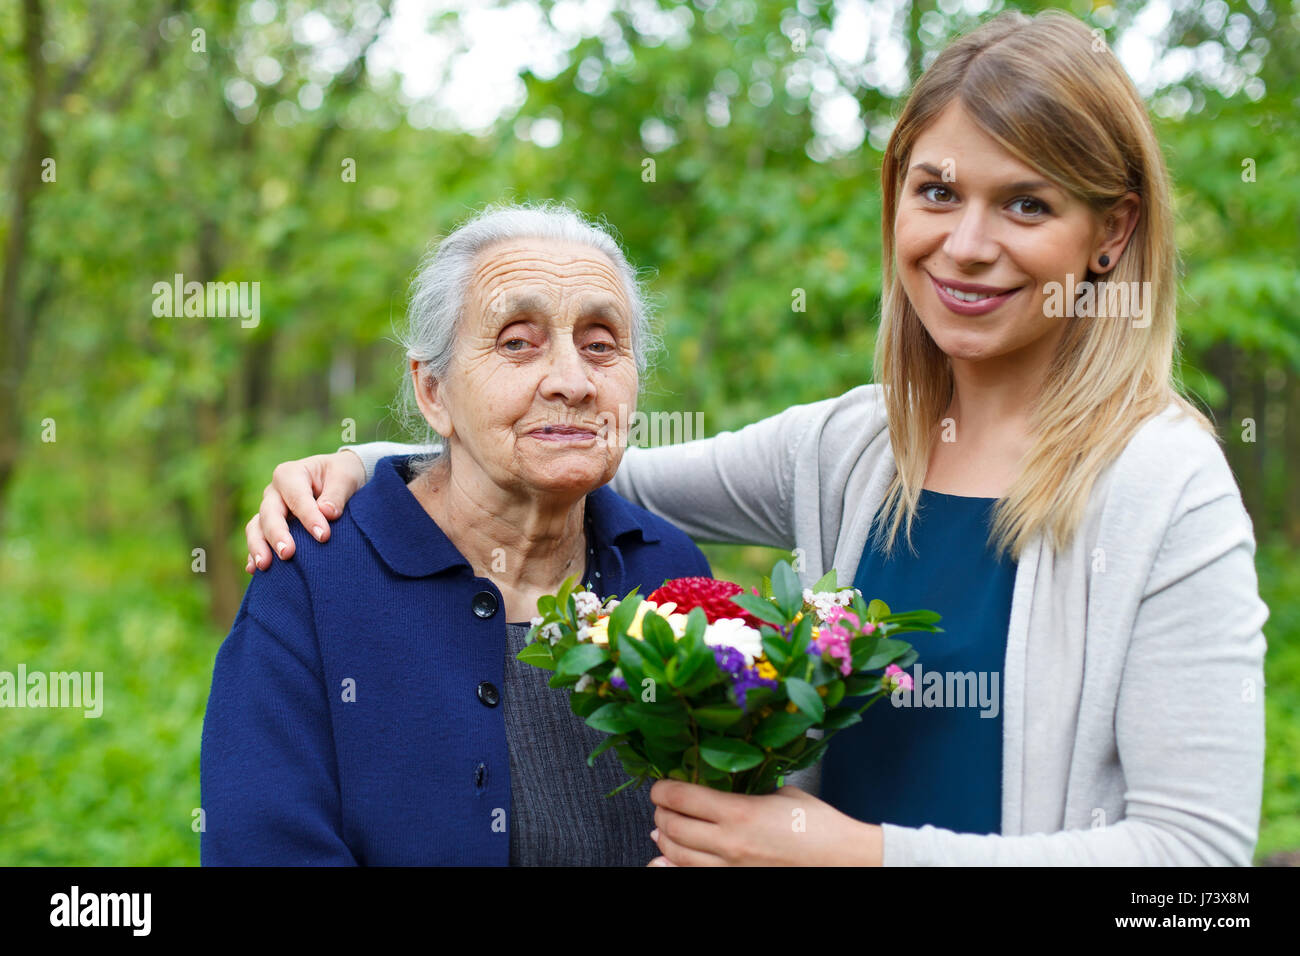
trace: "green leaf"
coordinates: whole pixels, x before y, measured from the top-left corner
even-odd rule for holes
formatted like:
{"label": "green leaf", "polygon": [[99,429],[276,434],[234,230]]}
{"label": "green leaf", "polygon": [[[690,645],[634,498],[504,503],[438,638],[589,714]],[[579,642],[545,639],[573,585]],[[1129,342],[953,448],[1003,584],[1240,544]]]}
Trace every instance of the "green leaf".
{"label": "green leaf", "polygon": [[805,615],[794,628],[791,637],[791,658],[797,660],[801,654],[805,653],[811,640],[811,633],[813,625],[813,616]]}
{"label": "green leaf", "polygon": [[595,759],[607,750],[625,741],[625,736],[621,734],[616,734],[607,737],[591,751],[587,758],[587,762],[588,766],[594,766]]}
{"label": "green leaf", "polygon": [[621,734],[634,730],[636,725],[624,714],[625,706],[624,702],[608,702],[586,718],[585,723],[597,730],[612,734]]}
{"label": "green leaf", "polygon": [[886,666],[905,653],[910,649],[910,645],[903,641],[887,639],[881,639],[874,653],[859,669],[864,670],[873,670]]}
{"label": "green leaf", "polygon": [[813,686],[802,679],[791,677],[786,680],[784,686],[789,697],[801,711],[811,717],[815,722],[819,722],[823,719],[825,711],[822,699]]}
{"label": "green leaf", "polygon": [[838,581],[836,569],[831,569],[819,579],[811,588],[814,593],[823,592],[837,592],[842,589],[838,586],[837,579]]}
{"label": "green leaf", "polygon": [[789,651],[790,645],[782,638],[778,636],[769,636],[762,637],[762,646],[769,661],[778,669],[784,669],[789,660]]}
{"label": "green leaf", "polygon": [[717,769],[732,773],[750,769],[763,761],[764,755],[760,749],[751,744],[737,738],[717,736],[707,736],[700,741],[700,751],[702,759],[711,766]]}
{"label": "green leaf", "polygon": [[[657,650],[649,646],[642,640],[625,634],[620,640],[620,655],[630,646],[634,649],[638,662],[638,666],[643,676],[649,677],[666,689],[672,686],[669,682],[663,661],[659,656]],[[640,687],[636,689],[639,694]]]}
{"label": "green leaf", "polygon": [[637,788],[647,779],[643,776],[637,776],[625,782],[605,795],[607,799],[630,787]]}
{"label": "green leaf", "polygon": [[823,700],[826,708],[835,708],[841,701],[845,695],[846,687],[844,681],[838,679],[827,685],[827,694]]}
{"label": "green leaf", "polygon": [[516,656],[516,660],[547,670],[555,670],[556,662],[549,644],[545,642],[533,642],[526,645]]}
{"label": "green leaf", "polygon": [[884,602],[878,599],[873,599],[869,604],[867,608],[867,617],[869,621],[878,622],[882,619],[889,616],[891,612],[888,605]]}
{"label": "green leaf", "polygon": [[612,640],[614,634],[621,635],[626,633],[627,628],[635,618],[637,607],[641,604],[643,599],[638,596],[629,595],[612,612],[609,619],[608,630]]}
{"label": "green leaf", "polygon": [[570,708],[579,717],[585,718],[595,711],[607,701],[598,694],[592,692],[570,694]]}
{"label": "green leaf", "polygon": [[738,722],[745,715],[740,709],[729,704],[699,707],[690,710],[690,715],[701,726],[711,730],[724,730]]}
{"label": "green leaf", "polygon": [[657,651],[661,660],[674,656],[676,639],[668,622],[660,615],[652,611],[644,615],[641,626],[643,640]]}
{"label": "green leaf", "polygon": [[770,601],[751,594],[741,593],[732,596],[730,600],[760,620],[781,627],[786,626],[793,614],[785,615]]}
{"label": "green leaf", "polygon": [[639,701],[630,702],[624,705],[624,715],[648,738],[656,738],[664,746],[685,739],[688,745],[690,741],[688,716],[686,709],[674,699],[652,703]]}
{"label": "green leaf", "polygon": [[554,595],[544,594],[538,599],[537,606],[539,616],[545,617],[557,613],[557,603]]}
{"label": "green leaf", "polygon": [[805,733],[814,724],[814,720],[806,714],[800,712],[792,714],[782,710],[772,714],[761,722],[754,731],[753,738],[754,743],[761,747],[781,747]]}
{"label": "green leaf", "polygon": [[824,728],[828,730],[838,730],[861,722],[862,716],[852,707],[840,707],[829,712],[823,724]]}
{"label": "green leaf", "polygon": [[560,660],[557,669],[557,674],[563,676],[577,676],[608,660],[609,656],[607,648],[594,644],[584,643],[576,646],[569,650]]}
{"label": "green leaf", "polygon": [[772,585],[775,599],[779,608],[785,613],[787,619],[791,618],[799,611],[803,603],[802,588],[796,575],[789,564],[782,560],[774,566],[772,576]]}

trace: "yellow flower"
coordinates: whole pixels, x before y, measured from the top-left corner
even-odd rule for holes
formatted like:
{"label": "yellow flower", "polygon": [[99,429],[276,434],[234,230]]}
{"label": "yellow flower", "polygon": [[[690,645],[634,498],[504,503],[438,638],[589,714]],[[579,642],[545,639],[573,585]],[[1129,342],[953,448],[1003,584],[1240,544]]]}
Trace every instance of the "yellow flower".
{"label": "yellow flower", "polygon": [[797,713],[799,709],[797,705],[793,701],[789,701],[785,708],[788,713]]}
{"label": "yellow flower", "polygon": [[593,624],[589,628],[589,636],[593,644],[602,645],[608,645],[608,616],[602,616]]}
{"label": "yellow flower", "polygon": [[642,601],[638,606],[633,622],[629,625],[627,632],[631,637],[642,638],[642,622],[646,613],[653,610],[671,624],[673,617],[680,617],[683,630],[684,631],[685,616],[671,615],[676,607],[675,603],[671,602],[656,606],[654,602]]}
{"label": "yellow flower", "polygon": [[765,679],[776,679],[778,674],[774,666],[765,658],[760,658],[756,664],[758,676]]}

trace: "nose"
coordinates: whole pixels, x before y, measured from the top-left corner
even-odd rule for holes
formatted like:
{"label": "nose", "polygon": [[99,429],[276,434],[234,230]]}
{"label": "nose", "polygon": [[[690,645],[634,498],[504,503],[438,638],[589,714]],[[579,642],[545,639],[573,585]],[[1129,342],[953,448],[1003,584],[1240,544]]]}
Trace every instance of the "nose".
{"label": "nose", "polygon": [[962,268],[995,261],[999,253],[999,247],[988,220],[988,210],[980,204],[972,202],[959,212],[955,213],[956,221],[943,246],[943,250],[955,264]]}
{"label": "nose", "polygon": [[596,388],[588,367],[571,336],[560,335],[554,338],[547,357],[548,367],[539,387],[542,398],[561,400],[570,405],[579,405],[595,396]]}

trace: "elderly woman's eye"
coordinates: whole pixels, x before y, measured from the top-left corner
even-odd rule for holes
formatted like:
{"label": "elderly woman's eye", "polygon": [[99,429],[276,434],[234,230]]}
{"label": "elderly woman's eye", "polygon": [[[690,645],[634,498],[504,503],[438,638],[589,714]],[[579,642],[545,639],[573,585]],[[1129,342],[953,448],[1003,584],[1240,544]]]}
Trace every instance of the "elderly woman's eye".
{"label": "elderly woman's eye", "polygon": [[521,351],[526,348],[529,344],[526,339],[516,338],[512,338],[503,343],[504,348],[509,351]]}

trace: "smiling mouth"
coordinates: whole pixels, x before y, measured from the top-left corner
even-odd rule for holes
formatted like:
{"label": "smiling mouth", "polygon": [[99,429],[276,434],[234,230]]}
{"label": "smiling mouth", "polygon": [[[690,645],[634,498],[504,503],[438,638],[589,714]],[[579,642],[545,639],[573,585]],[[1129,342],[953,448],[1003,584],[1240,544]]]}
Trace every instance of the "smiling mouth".
{"label": "smiling mouth", "polygon": [[936,284],[945,292],[954,298],[966,302],[977,302],[999,297],[1015,291],[1018,287],[1014,287],[1007,289],[975,292],[958,289],[946,284],[939,280],[935,279]]}
{"label": "smiling mouth", "polygon": [[927,273],[941,302],[951,311],[968,316],[980,316],[998,309],[1024,287],[1020,286],[1004,289],[970,283],[960,283],[967,288],[958,288]]}

